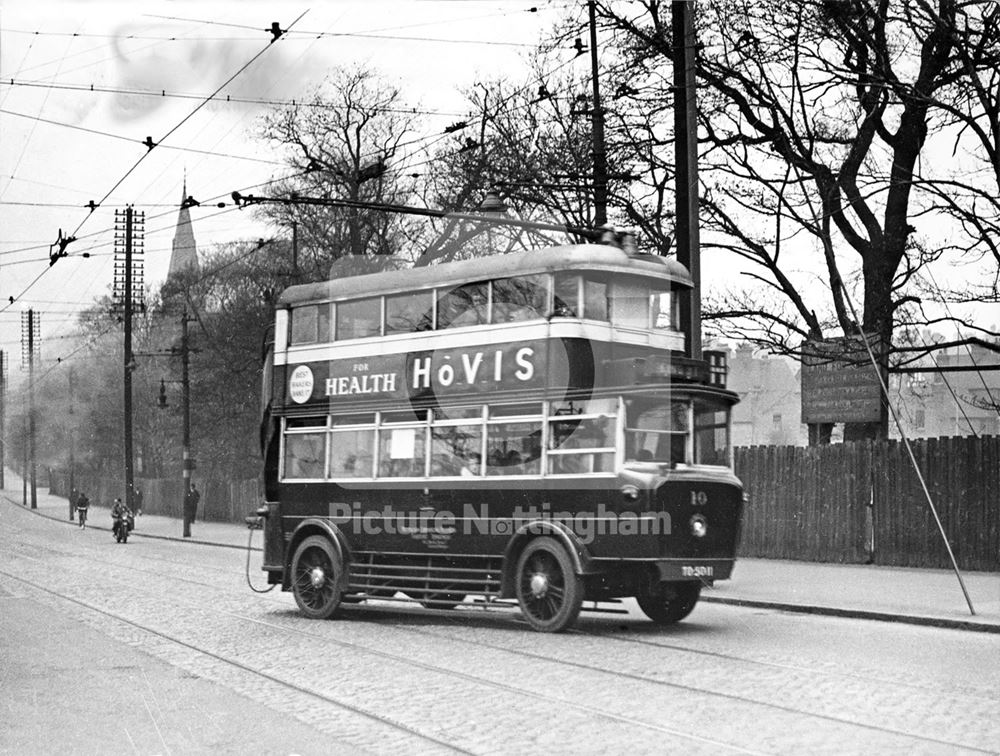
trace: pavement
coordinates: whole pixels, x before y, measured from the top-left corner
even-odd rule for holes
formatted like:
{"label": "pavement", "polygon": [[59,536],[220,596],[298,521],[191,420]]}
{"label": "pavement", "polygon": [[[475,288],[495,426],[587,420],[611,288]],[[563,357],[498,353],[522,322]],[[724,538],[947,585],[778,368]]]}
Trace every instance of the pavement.
{"label": "pavement", "polygon": [[[796,612],[905,623],[1000,634],[1000,572],[961,572],[961,582],[953,570],[927,569],[739,558],[732,579],[718,583],[702,592],[702,601]],[[249,529],[243,524],[197,521],[191,525],[192,537],[183,539],[181,519],[144,513],[136,518],[136,528],[130,537],[174,540],[245,549],[251,541]],[[38,490],[36,514],[79,528],[78,522],[70,522],[67,498]],[[7,488],[0,492],[4,505],[22,505],[22,482],[8,472]],[[111,530],[110,510],[91,504],[87,527]],[[260,551],[261,534],[255,531],[252,536],[253,550]]]}

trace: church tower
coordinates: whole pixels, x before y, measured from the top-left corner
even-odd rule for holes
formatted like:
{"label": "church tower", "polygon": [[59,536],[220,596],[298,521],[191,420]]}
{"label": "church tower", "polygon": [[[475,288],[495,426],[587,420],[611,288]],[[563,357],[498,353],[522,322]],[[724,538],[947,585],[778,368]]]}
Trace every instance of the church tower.
{"label": "church tower", "polygon": [[195,240],[193,232],[189,208],[186,202],[187,197],[186,180],[185,174],[182,192],[182,201],[172,246],[172,252],[168,272],[168,278],[181,273],[196,274],[199,270],[199,265]]}

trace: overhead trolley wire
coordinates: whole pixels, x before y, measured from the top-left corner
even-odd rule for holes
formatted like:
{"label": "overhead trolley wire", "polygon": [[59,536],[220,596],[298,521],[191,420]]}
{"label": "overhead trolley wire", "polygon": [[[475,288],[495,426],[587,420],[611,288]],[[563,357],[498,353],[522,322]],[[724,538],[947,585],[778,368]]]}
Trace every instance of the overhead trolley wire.
{"label": "overhead trolley wire", "polygon": [[[288,29],[282,30],[276,22],[271,32],[274,36],[266,45],[224,82],[210,95],[201,102],[156,142],[149,141],[147,150],[104,195],[98,202],[93,204],[91,210],[102,204],[143,162],[153,149],[168,138],[207,104],[223,89],[239,76],[268,50],[274,42],[279,40]],[[91,216],[91,211],[64,240],[61,236],[56,242],[61,248],[51,260],[53,261],[59,256],[67,256],[65,248]],[[4,311],[31,289],[51,267],[51,263],[49,267],[44,269],[15,297],[11,297],[8,304],[0,304],[0,312]],[[287,28],[294,26],[305,15],[303,11]]]}
{"label": "overhead trolley wire", "polygon": [[[313,108],[329,110],[336,109],[340,106],[297,98],[285,100],[242,97],[226,95],[225,99],[199,93],[172,92],[162,88],[157,90],[106,86],[91,84],[52,83],[33,81],[25,81],[9,78],[0,81],[0,86],[38,88],[125,95],[180,99],[201,100],[208,98],[216,104],[245,104],[284,107],[296,107]],[[425,115],[437,115],[456,118],[462,114],[446,111],[422,110],[414,108],[406,109],[398,109],[384,108],[379,112]]]}
{"label": "overhead trolley wire", "polygon": [[[477,44],[519,47],[535,47],[527,43],[519,43],[490,40],[480,40],[437,38],[385,34],[382,32],[429,26],[439,26],[444,23],[454,23],[476,21],[492,18],[510,16],[513,12],[509,12],[485,14],[472,17],[427,21],[411,24],[379,28],[365,31],[345,32],[333,32],[302,30],[296,30],[290,33],[293,37],[332,38],[368,38],[410,41],[435,42],[465,44]],[[189,18],[151,14],[144,14],[149,17],[172,21],[192,22],[209,26],[217,26],[254,31],[258,28],[249,25]],[[518,12],[536,13],[538,9],[535,5]]]}
{"label": "overhead trolley wire", "polygon": [[[0,114],[13,116],[105,137],[142,145],[142,141],[135,138],[109,132],[105,130],[92,129],[54,120],[8,110],[0,107]],[[165,149],[175,150],[217,157],[222,157],[276,165],[284,165],[280,162],[257,157],[236,155],[173,145],[158,145]]]}

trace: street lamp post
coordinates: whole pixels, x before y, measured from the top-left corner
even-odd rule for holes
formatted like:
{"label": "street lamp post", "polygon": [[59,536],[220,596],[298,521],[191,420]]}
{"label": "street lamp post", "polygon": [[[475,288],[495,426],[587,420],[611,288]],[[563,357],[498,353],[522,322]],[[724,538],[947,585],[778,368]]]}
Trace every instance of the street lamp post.
{"label": "street lamp post", "polygon": [[[190,350],[188,332],[188,323],[194,318],[189,318],[185,308],[181,320],[181,344],[179,350],[175,348],[171,350],[171,354],[179,354],[181,358],[182,368],[181,384],[182,388],[182,483],[183,487],[181,503],[183,518],[183,533],[185,537],[190,535],[190,523],[185,512],[186,497],[190,489],[191,471],[194,467],[195,462],[190,453],[191,437],[190,422],[190,395],[189,362]],[[168,405],[166,393],[165,380],[161,378],[161,384],[158,405],[159,409],[166,409]]]}

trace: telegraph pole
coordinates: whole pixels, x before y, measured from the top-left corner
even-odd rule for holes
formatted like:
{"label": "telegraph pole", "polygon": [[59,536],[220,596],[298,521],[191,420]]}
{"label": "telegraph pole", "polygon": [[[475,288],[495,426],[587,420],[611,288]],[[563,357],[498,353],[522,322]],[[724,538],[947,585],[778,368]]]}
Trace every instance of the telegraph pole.
{"label": "telegraph pole", "polygon": [[694,284],[689,296],[680,298],[680,326],[686,337],[685,355],[694,359],[702,359],[700,260],[700,248],[698,204],[696,66],[696,40],[693,21],[694,2],[686,0],[672,0],[672,28],[675,152],[675,235],[678,261],[689,270]]}
{"label": "telegraph pole", "polygon": [[[28,475],[25,477],[30,479],[30,509],[37,509],[37,474],[36,451],[36,434],[34,380],[34,370],[36,347],[38,335],[39,315],[30,308],[26,313],[22,313],[22,346],[26,348],[26,359],[29,375],[28,436],[26,466]],[[25,499],[27,499],[27,490],[25,490]]]}
{"label": "telegraph pole", "polygon": [[[115,242],[116,253],[115,266],[115,289],[122,302],[124,333],[124,418],[123,422],[125,499],[126,506],[132,509],[134,486],[133,440],[132,373],[135,367],[132,345],[133,295],[133,279],[138,268],[141,281],[141,266],[134,265],[134,257],[141,255],[144,215],[135,213],[131,205],[123,211],[116,211]],[[122,253],[125,260],[119,261]]]}

